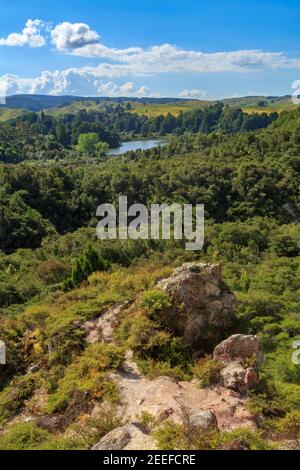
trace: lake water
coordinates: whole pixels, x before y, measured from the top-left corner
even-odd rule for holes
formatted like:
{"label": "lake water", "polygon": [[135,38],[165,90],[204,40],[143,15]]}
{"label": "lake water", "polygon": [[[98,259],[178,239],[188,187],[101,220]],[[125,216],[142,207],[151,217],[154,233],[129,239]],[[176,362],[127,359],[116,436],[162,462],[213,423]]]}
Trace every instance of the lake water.
{"label": "lake water", "polygon": [[109,155],[114,156],[121,155],[129,151],[142,150],[147,150],[152,148],[154,147],[167,145],[165,144],[169,143],[165,140],[152,139],[152,140],[131,141],[122,143],[119,147],[114,149],[110,149],[109,154]]}

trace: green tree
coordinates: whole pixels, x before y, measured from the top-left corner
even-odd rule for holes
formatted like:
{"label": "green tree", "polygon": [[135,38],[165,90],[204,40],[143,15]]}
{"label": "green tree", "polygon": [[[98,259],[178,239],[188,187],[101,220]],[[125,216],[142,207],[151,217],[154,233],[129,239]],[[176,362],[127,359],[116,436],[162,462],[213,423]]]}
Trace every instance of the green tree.
{"label": "green tree", "polygon": [[105,142],[101,142],[99,137],[97,133],[91,132],[90,133],[80,134],[79,133],[78,140],[77,150],[82,153],[91,157],[100,156],[106,155],[109,149],[109,145]]}

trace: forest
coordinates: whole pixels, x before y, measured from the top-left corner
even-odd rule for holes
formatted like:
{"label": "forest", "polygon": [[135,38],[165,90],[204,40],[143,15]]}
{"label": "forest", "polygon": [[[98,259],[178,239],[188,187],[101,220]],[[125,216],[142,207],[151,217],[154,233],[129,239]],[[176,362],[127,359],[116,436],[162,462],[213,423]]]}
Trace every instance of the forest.
{"label": "forest", "polygon": [[278,117],[277,113],[246,114],[240,109],[231,108],[221,103],[214,104],[204,109],[198,109],[182,112],[177,117],[170,114],[150,117],[132,112],[132,107],[130,103],[123,103],[111,104],[103,104],[101,111],[91,111],[81,110],[75,114],[67,113],[57,117],[47,115],[43,110],[39,113],[31,112],[0,124],[0,161],[7,163],[16,163],[27,160],[69,159],[74,160],[91,156],[78,150],[78,139],[81,134],[96,134],[99,142],[107,143],[109,147],[114,148],[119,146],[121,141],[142,138],[172,135],[182,135],[186,132],[197,133],[209,133],[213,132],[230,133],[236,133],[268,127]]}

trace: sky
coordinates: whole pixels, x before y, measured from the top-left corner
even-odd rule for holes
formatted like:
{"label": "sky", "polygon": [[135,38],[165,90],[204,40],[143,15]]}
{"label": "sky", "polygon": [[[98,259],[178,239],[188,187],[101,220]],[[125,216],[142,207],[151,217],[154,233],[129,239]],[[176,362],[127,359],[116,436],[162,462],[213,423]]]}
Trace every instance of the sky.
{"label": "sky", "polygon": [[279,1],[275,0],[211,1],[191,0],[52,0],[48,2],[37,0],[0,0],[0,96],[21,93],[90,96],[144,96],[210,99],[251,95],[284,95],[292,93],[292,83],[300,79],[300,0]]}

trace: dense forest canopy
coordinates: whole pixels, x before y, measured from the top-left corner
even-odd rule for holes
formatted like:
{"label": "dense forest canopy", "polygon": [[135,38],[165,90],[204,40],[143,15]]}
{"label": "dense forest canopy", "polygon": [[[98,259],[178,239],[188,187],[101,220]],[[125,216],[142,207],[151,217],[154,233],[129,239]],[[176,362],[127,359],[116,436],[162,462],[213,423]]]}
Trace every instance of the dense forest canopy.
{"label": "dense forest canopy", "polygon": [[103,104],[102,111],[82,110],[74,114],[68,113],[55,118],[42,112],[38,113],[28,113],[4,123],[0,123],[0,161],[7,163],[17,163],[25,160],[74,159],[78,158],[77,145],[80,134],[96,133],[100,142],[106,143],[111,147],[118,147],[121,141],[130,139],[134,137],[146,137],[172,135],[181,135],[186,132],[203,133],[219,132],[224,133],[234,133],[248,131],[268,127],[277,117],[277,113],[247,114],[240,109],[235,109],[219,103],[203,109],[197,109],[180,113],[177,117],[171,114],[149,117],[132,112],[130,104]]}

